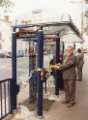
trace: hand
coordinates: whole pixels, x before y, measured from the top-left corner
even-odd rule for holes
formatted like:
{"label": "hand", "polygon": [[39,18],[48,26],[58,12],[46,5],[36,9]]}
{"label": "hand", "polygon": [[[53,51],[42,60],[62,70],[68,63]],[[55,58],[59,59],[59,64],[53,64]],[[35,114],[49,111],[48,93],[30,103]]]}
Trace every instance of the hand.
{"label": "hand", "polygon": [[62,65],[59,63],[60,64],[50,65],[50,68],[57,69],[59,69]]}
{"label": "hand", "polygon": [[60,66],[56,66],[55,69],[58,69],[56,70],[60,69]]}

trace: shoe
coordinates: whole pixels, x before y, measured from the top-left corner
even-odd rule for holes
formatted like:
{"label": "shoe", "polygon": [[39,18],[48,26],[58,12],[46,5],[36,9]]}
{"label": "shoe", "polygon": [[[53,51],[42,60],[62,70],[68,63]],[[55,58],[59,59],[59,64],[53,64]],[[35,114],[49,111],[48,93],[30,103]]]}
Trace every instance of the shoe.
{"label": "shoe", "polygon": [[73,107],[75,104],[75,102],[71,102],[73,103],[70,103],[66,106],[69,108]]}
{"label": "shoe", "polygon": [[63,103],[61,104],[68,104],[70,102],[66,100],[65,100],[61,102]]}
{"label": "shoe", "polygon": [[80,82],[83,80],[81,79],[76,80]]}

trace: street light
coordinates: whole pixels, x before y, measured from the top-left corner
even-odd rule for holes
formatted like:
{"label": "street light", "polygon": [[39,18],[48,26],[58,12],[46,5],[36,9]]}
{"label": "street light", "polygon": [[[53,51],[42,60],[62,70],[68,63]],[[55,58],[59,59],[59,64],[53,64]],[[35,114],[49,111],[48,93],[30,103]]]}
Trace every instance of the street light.
{"label": "street light", "polygon": [[81,4],[81,35],[83,35],[84,27],[84,7],[83,2],[84,4],[83,0],[79,1],[75,1],[77,0],[73,1],[70,1],[70,3],[75,4]]}

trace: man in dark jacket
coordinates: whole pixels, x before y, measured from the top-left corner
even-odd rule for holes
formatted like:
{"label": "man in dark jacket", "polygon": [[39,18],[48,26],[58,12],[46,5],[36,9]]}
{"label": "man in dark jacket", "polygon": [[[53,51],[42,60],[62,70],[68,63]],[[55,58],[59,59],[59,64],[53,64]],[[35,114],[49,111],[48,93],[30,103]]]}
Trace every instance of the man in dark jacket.
{"label": "man in dark jacket", "polygon": [[32,72],[31,70],[29,81],[29,103],[34,103],[36,101],[36,97],[37,83],[37,73],[34,69]]}
{"label": "man in dark jacket", "polygon": [[82,81],[82,70],[84,62],[84,55],[82,51],[80,50],[82,49],[78,49],[77,52],[76,58],[77,62],[77,79],[78,81]]}
{"label": "man in dark jacket", "polygon": [[[55,80],[56,76],[56,71],[58,74],[57,78],[58,76],[58,83],[57,83],[59,87],[59,88],[62,92],[64,89],[64,85],[62,76],[63,74],[63,70],[55,70],[53,67],[51,70],[51,76],[52,74]],[[61,54],[58,58],[58,63],[61,63],[62,65],[63,60],[63,56]],[[56,63],[56,57],[55,57],[50,61],[50,65],[55,65]],[[54,82],[56,85],[55,81]]]}

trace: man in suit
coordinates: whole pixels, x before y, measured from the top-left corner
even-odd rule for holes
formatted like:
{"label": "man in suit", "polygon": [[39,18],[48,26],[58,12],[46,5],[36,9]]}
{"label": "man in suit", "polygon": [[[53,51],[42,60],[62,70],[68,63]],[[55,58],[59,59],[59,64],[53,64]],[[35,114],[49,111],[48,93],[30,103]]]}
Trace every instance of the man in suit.
{"label": "man in suit", "polygon": [[76,58],[74,54],[74,48],[71,46],[70,45],[67,49],[64,60],[62,65],[56,67],[58,68],[56,69],[63,70],[63,77],[64,83],[65,97],[65,101],[62,102],[65,104],[69,103],[68,104],[68,107],[72,107],[75,103],[75,99],[76,85],[76,72],[75,68],[76,64]]}
{"label": "man in suit", "polygon": [[82,70],[84,62],[83,58],[84,60],[84,55],[81,50],[82,49],[78,49],[77,52],[76,58],[77,62],[77,79],[78,81],[82,81]]}

